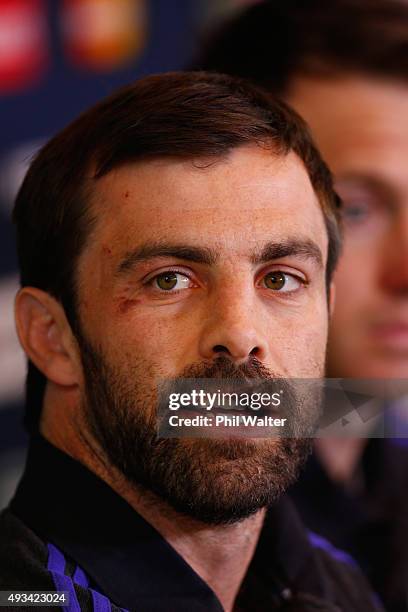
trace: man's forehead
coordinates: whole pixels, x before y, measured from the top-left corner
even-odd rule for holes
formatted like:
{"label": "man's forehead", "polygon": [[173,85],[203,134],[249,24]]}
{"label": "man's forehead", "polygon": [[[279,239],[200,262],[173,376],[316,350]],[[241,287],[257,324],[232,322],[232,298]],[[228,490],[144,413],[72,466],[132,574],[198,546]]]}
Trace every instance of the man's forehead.
{"label": "man's forehead", "polygon": [[364,171],[371,167],[374,171],[384,168],[387,172],[388,166],[392,172],[392,166],[400,166],[408,154],[408,119],[405,126],[394,117],[383,117],[383,121],[376,121],[366,118],[363,122],[357,118],[342,130],[321,128],[316,130],[316,139],[333,170],[355,168]]}
{"label": "man's forehead", "polygon": [[391,151],[393,146],[400,151],[408,146],[408,117],[406,110],[408,102],[408,83],[395,81],[355,74],[326,78],[299,78],[294,80],[289,100],[308,122],[319,146],[331,165],[336,161],[335,156],[373,154],[384,149]]}
{"label": "man's forehead", "polygon": [[391,189],[405,198],[408,191],[408,179],[405,160],[408,156],[408,121],[406,127],[395,125],[394,117],[392,121],[375,124],[370,122],[355,127],[355,129],[346,131],[331,140],[322,150],[337,179],[343,180],[351,180],[372,190]]}
{"label": "man's forehead", "polygon": [[[207,262],[211,259],[221,266],[228,262],[239,261],[246,265],[296,254],[306,259],[325,263],[328,238],[321,206],[302,162],[295,154],[278,157],[272,151],[253,146],[233,151],[230,156],[204,164],[199,161],[157,160],[123,166],[98,180],[98,185],[93,195],[93,205],[97,220],[81,257],[84,272],[95,279],[103,277],[105,284],[132,269],[132,262],[140,261],[140,249],[155,247],[159,244],[177,247],[178,253],[172,254],[168,250],[168,257],[183,259],[180,249],[200,248],[202,252],[196,261]],[[211,253],[209,258],[201,256],[204,250]],[[268,243],[273,246],[267,258]]]}
{"label": "man's forehead", "polygon": [[103,233],[123,232],[127,230],[145,232],[149,230],[183,232],[199,224],[202,230],[209,227],[213,231],[235,230],[246,224],[278,223],[283,222],[304,223],[304,218],[321,216],[320,205],[301,160],[293,152],[286,156],[276,156],[272,151],[253,146],[236,149],[226,157],[209,161],[204,165],[201,160],[154,160],[120,167],[98,181],[92,197],[93,213],[100,219]]}

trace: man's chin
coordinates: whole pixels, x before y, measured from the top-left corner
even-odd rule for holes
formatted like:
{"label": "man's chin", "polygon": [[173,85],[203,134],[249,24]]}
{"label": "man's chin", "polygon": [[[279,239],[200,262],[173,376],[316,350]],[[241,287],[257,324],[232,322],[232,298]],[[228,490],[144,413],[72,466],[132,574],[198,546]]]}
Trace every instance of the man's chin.
{"label": "man's chin", "polygon": [[299,469],[309,454],[311,445],[309,440],[292,439],[204,440],[161,440],[166,444],[157,446],[154,452],[154,461],[150,463],[148,471],[143,474],[138,470],[127,476],[135,485],[142,486],[152,492],[179,513],[201,522],[212,525],[232,524],[243,520],[277,501],[284,492],[297,477]]}
{"label": "man's chin", "polygon": [[245,460],[255,458],[261,453],[273,453],[275,448],[281,444],[280,439],[276,438],[272,439],[262,438],[252,438],[230,435],[223,437],[219,436],[217,439],[203,438],[196,439],[192,438],[186,438],[178,440],[179,447],[184,449],[186,453],[190,453],[195,456],[200,454],[208,467],[221,461],[232,461]]}
{"label": "man's chin", "polygon": [[[83,408],[89,429],[105,455],[105,460],[123,475],[130,487],[151,492],[178,512],[208,524],[226,524],[242,520],[276,501],[297,476],[299,468],[307,456],[310,444],[306,438],[227,438],[218,439],[196,438],[157,438],[157,394],[145,375],[147,368],[141,363],[132,371],[120,371],[110,365],[107,359],[81,338],[82,358],[86,375],[86,392],[83,398]],[[272,376],[257,360],[239,368],[226,359],[219,358],[210,368],[204,364],[183,372],[183,377],[196,376],[230,378],[236,374],[268,380]],[[300,406],[298,412],[309,413]]]}

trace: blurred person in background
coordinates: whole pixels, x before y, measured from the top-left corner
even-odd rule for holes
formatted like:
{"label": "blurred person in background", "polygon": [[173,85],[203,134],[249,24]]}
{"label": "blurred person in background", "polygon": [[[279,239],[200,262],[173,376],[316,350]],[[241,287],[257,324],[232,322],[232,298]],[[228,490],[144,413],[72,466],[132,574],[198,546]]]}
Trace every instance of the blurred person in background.
{"label": "blurred person in background", "polygon": [[[286,0],[282,2],[262,2],[248,9],[223,26],[210,40],[194,67],[248,77],[291,104],[307,121],[317,144],[335,177],[336,188],[344,203],[345,246],[336,275],[336,301],[329,339],[327,370],[329,377],[376,378],[408,378],[408,3],[385,0]],[[292,492],[303,517],[308,525],[354,555],[367,573],[375,588],[393,612],[408,610],[408,450],[403,440],[346,438],[319,439],[305,473]],[[406,405],[398,408],[406,413]]]}

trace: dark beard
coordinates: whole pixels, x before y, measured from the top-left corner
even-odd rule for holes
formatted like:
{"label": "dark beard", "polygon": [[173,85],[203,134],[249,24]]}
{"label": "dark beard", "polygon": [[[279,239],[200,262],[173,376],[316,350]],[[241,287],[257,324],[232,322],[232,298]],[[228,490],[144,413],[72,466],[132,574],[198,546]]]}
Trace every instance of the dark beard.
{"label": "dark beard", "polygon": [[[114,368],[81,337],[80,342],[86,389],[83,404],[87,424],[109,460],[125,477],[129,483],[154,493],[178,512],[200,521],[213,525],[233,523],[244,519],[275,502],[296,478],[311,449],[311,440],[307,438],[241,439],[157,439],[156,405],[157,393],[147,372],[139,362],[132,372],[123,372]],[[212,365],[195,364],[181,372],[182,378],[271,378],[270,372],[256,359],[237,367],[227,357],[216,358]]]}

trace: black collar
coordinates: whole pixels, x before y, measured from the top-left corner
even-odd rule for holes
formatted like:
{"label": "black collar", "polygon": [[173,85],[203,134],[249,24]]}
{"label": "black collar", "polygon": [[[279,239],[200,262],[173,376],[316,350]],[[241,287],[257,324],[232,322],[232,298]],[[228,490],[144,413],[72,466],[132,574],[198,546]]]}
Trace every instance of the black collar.
{"label": "black collar", "polygon": [[[81,566],[99,589],[117,605],[130,610],[160,609],[159,602],[172,602],[172,609],[189,612],[195,611],[222,612],[222,606],[214,593],[162,536],[105,483],[82,465],[39,436],[31,441],[25,472],[11,504],[12,511],[43,539],[54,544]],[[304,529],[289,501],[283,498],[278,504],[269,510],[253,560],[243,586],[246,601],[250,596],[251,584],[262,584],[273,604],[289,586],[296,585],[307,566],[309,576],[313,558],[312,549]],[[321,597],[325,596],[324,589],[317,579],[311,586],[309,578],[307,590]]]}

